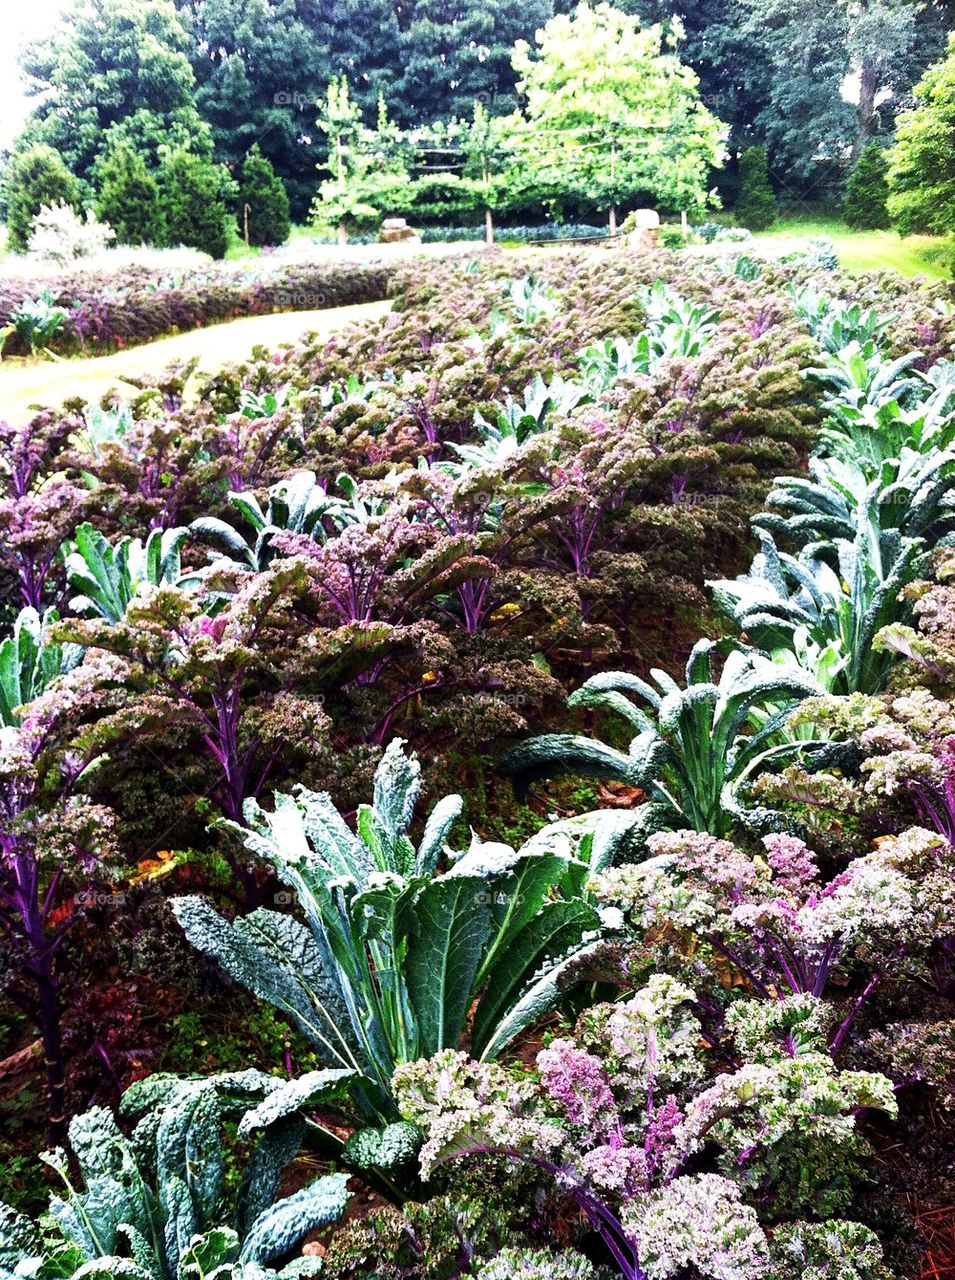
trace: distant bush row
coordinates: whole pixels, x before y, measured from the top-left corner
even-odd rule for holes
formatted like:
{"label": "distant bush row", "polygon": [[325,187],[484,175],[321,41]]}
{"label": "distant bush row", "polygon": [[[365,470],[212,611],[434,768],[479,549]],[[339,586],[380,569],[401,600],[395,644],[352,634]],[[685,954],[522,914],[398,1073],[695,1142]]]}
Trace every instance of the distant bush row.
{"label": "distant bush row", "polygon": [[[584,239],[598,239],[608,236],[607,225],[597,225],[548,222],[542,224],[521,225],[510,227],[495,226],[495,241],[505,243],[509,242],[530,243],[537,241],[554,241]],[[468,226],[453,226],[413,227],[424,243],[441,243],[485,241],[485,230],[483,224]],[[348,243],[356,245],[370,245],[378,242],[377,234],[364,233],[348,235]],[[316,235],[311,239],[318,244],[336,244],[340,241],[337,235]]]}

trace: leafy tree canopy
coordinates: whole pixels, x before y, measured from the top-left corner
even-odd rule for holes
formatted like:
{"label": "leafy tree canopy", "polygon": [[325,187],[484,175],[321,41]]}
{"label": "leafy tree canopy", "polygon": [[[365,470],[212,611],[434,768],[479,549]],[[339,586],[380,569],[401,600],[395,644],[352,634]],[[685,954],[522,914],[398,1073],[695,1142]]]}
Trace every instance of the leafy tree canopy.
{"label": "leafy tree canopy", "polygon": [[493,114],[505,114],[516,108],[515,73],[511,62],[514,43],[533,34],[553,16],[552,0],[527,0],[518,6],[511,0],[413,0],[409,3],[396,5],[400,75],[388,95],[389,104],[399,125],[423,125],[437,119],[468,118],[476,101]]}
{"label": "leafy tree canopy", "polygon": [[208,147],[208,133],[194,104],[195,80],[189,60],[190,36],[171,0],[140,0],[134,5],[125,0],[76,0],[51,39],[30,45],[21,60],[34,92],[41,95],[27,138],[56,146],[74,175],[87,181],[111,127],[118,127],[154,168],[160,143],[184,143],[195,148]]}
{"label": "leafy tree canopy", "polygon": [[679,60],[675,38],[667,38],[660,25],[643,29],[638,21],[603,3],[593,8],[582,2],[571,15],[555,16],[538,34],[537,48],[518,41],[513,61],[527,109],[509,120],[519,154],[521,172],[556,201],[563,192],[590,199],[596,208],[609,208],[625,201],[645,201],[672,209],[697,209],[705,205],[710,168],[722,162],[725,128],[700,101],[697,75]]}
{"label": "leafy tree canopy", "polygon": [[699,76],[701,100],[710,110],[730,127],[729,150],[739,154],[753,139],[753,122],[769,104],[773,67],[767,50],[756,34],[743,28],[739,0],[699,0],[689,5],[684,0],[617,0],[615,7],[649,25],[660,23],[672,30],[678,23],[683,32],[679,47],[680,57]]}
{"label": "leafy tree canopy", "polygon": [[[773,176],[788,185],[788,194],[820,199],[840,183],[850,161],[873,135],[890,128],[896,112],[927,63],[938,55],[944,36],[944,9],[912,0],[739,0],[742,33],[762,46],[770,62],[769,101],[753,121],[755,132],[768,148]],[[849,76],[856,78],[858,103],[850,102],[844,92]]]}
{"label": "leafy tree canopy", "polygon": [[292,0],[175,0],[181,17],[191,34],[189,54],[196,82],[196,103],[201,116],[211,127],[217,159],[235,168],[256,145],[286,184],[296,216],[303,217],[315,187],[315,167],[320,157],[314,130],[315,105],[334,71],[327,46],[319,34],[321,7]]}
{"label": "leafy tree canopy", "polygon": [[899,118],[896,140],[889,157],[888,184],[890,192],[888,208],[899,230],[904,233],[927,232],[946,234],[955,229],[955,38],[954,34],[949,41],[947,57],[928,70],[914,91],[915,107]]}

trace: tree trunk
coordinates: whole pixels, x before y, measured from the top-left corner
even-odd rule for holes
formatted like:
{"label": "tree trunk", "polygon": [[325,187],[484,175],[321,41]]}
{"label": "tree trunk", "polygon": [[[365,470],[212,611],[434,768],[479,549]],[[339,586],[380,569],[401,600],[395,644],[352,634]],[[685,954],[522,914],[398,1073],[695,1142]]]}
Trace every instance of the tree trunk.
{"label": "tree trunk", "polygon": [[611,206],[609,213],[609,232],[612,237],[617,235],[617,212],[615,206]]}
{"label": "tree trunk", "polygon": [[494,229],[491,209],[485,208],[485,240],[488,245],[494,244]]}
{"label": "tree trunk", "polygon": [[344,222],[340,222],[338,225],[338,243],[342,246],[347,246],[348,240],[348,235],[346,226]]}
{"label": "tree trunk", "polygon": [[876,96],[878,87],[876,67],[871,63],[867,62],[862,65],[860,76],[860,94],[858,112],[858,128],[856,142],[853,152],[853,162],[857,161],[862,150],[874,134],[876,121]]}

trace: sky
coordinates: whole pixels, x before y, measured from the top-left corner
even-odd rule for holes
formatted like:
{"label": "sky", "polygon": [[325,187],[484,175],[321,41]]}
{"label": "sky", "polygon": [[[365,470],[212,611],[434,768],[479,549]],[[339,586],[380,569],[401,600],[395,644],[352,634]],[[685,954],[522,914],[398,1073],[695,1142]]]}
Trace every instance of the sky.
{"label": "sky", "polygon": [[17,56],[22,45],[29,40],[49,35],[55,28],[58,15],[64,6],[66,0],[0,0],[0,22],[2,29],[0,40],[0,148],[8,147],[19,131],[30,109],[30,103],[19,75]]}

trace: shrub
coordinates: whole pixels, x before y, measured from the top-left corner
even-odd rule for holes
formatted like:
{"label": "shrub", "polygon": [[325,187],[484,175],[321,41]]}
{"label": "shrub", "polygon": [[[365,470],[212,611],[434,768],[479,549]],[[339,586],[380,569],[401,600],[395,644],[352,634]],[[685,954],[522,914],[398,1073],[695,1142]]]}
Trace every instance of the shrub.
{"label": "shrub", "polygon": [[[495,239],[500,242],[530,243],[537,241],[554,242],[564,240],[597,239],[605,238],[607,233],[605,225],[599,227],[586,224],[549,222],[540,224],[505,226],[495,226]],[[484,241],[485,233],[483,226],[436,226],[419,228],[418,233],[424,243]],[[350,241],[357,239],[350,236]]]}
{"label": "shrub", "polygon": [[133,245],[160,245],[164,243],[166,231],[158,184],[148,171],[142,157],[127,143],[121,142],[111,148],[103,162],[100,171],[100,190],[96,208],[99,219],[109,223],[114,229],[118,243]]}
{"label": "shrub", "polygon": [[224,175],[221,169],[208,160],[184,150],[179,150],[172,153],[164,163],[162,173],[163,202],[166,212],[168,242],[172,245],[181,244],[198,248],[218,259],[224,258],[228,245],[229,216],[224,197]]}
{"label": "shrub", "polygon": [[851,227],[857,229],[887,229],[891,224],[887,206],[889,191],[887,179],[888,163],[884,151],[878,142],[872,141],[864,148],[848,180],[843,214],[845,222]]}
{"label": "shrub", "polygon": [[98,222],[93,210],[87,210],[85,219],[80,216],[67,204],[61,202],[51,206],[44,206],[35,219],[29,241],[29,252],[31,256],[63,266],[69,265],[79,259],[94,257],[103,252],[116,234],[110,225]]}
{"label": "shrub", "polygon": [[753,146],[744,151],[739,161],[740,184],[735,213],[737,222],[752,231],[764,230],[772,224],[776,216],[776,201],[769,178],[766,152],[763,147]]}
{"label": "shrub", "polygon": [[283,244],[289,239],[290,227],[289,198],[283,182],[275,173],[273,166],[260,152],[257,146],[253,148],[243,163],[239,185],[239,225],[248,227],[248,243],[252,246],[275,246]]}
{"label": "shrub", "polygon": [[51,206],[61,202],[75,209],[79,204],[79,192],[76,180],[67,168],[58,152],[46,145],[37,145],[12,157],[6,177],[8,201],[7,229],[9,246],[14,252],[23,253],[27,250],[34,221],[44,206]]}
{"label": "shrub", "polygon": [[730,227],[714,222],[707,222],[692,228],[692,234],[707,244],[743,242],[751,239],[751,232],[744,228]]}

